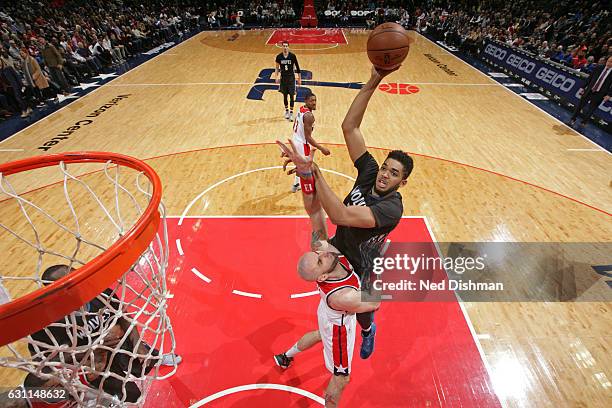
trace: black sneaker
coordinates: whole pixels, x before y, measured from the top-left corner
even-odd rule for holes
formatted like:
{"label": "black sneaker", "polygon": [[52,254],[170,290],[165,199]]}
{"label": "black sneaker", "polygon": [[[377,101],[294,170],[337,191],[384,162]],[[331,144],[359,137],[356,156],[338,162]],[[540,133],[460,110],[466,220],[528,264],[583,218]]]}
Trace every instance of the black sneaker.
{"label": "black sneaker", "polygon": [[276,365],[284,369],[287,369],[290,365],[293,360],[293,358],[292,357],[288,357],[283,353],[281,354],[275,355],[274,358]]}

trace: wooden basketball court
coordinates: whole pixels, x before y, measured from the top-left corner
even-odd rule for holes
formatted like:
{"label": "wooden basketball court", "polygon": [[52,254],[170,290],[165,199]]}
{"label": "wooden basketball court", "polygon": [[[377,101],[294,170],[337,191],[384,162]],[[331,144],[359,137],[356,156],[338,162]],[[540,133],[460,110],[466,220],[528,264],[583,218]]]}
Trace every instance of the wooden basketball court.
{"label": "wooden basketball court", "polygon": [[[178,218],[171,218],[171,292],[176,295],[169,304],[177,331],[177,347],[184,360],[175,376],[149,390],[146,406],[225,406],[318,406],[327,379],[320,350],[304,352],[293,373],[277,371],[271,357],[316,324],[316,297],[292,299],[290,294],[312,291],[296,278],[292,264],[308,245],[308,228],[299,194],[289,192],[292,179],[282,173],[276,140],[291,136],[291,124],[283,118],[282,99],[266,76],[280,49],[267,43],[275,30],[203,32],[174,47],[11,137],[0,145],[2,163],[41,154],[88,150],[118,152],[145,160],[162,177],[167,214],[187,220],[189,233],[182,233]],[[420,229],[433,242],[609,242],[612,234],[611,154],[422,36],[412,32],[415,41],[402,68],[388,77],[369,103],[362,130],[374,156],[381,162],[389,149],[403,149],[413,156],[416,168],[403,191],[405,217],[397,232],[399,241]],[[352,381],[346,392],[345,406],[409,406],[606,407],[612,405],[611,308],[609,302],[454,303],[434,310],[426,306],[394,303],[381,308],[376,351],[372,358],[363,362],[356,356]],[[314,138],[330,146],[331,156],[317,158],[334,190],[342,197],[350,190],[355,172],[344,146],[340,124],[357,90],[349,85],[368,80],[370,67],[365,51],[367,30],[342,30],[346,43],[304,40],[290,46],[312,78],[303,84],[318,96]],[[20,179],[15,188],[24,192],[62,180],[51,171]],[[1,371],[2,383],[12,386],[22,381],[22,373]],[[227,265],[252,252],[266,255],[232,269]],[[43,188],[33,193],[52,201],[58,190]],[[29,264],[18,253],[11,255],[11,264]],[[593,272],[599,286],[606,288],[606,278]],[[181,259],[186,250],[190,241],[192,257]],[[239,296],[235,290],[263,296]],[[191,272],[195,267],[210,283]],[[2,209],[2,217],[11,217],[11,210]],[[90,116],[106,104],[105,112]],[[517,272],[516,279],[529,279]]]}

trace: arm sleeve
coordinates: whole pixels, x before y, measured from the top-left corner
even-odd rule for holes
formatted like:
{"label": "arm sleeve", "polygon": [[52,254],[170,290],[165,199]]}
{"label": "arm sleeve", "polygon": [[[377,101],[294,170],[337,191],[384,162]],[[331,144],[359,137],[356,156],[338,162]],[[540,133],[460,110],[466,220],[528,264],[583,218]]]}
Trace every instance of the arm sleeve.
{"label": "arm sleeve", "polygon": [[276,56],[275,62],[280,64],[280,54]]}
{"label": "arm sleeve", "polygon": [[355,161],[354,165],[358,172],[358,175],[356,180],[355,185],[365,185],[371,183],[375,181],[378,170],[378,164],[372,155],[367,151]]}
{"label": "arm sleeve", "polygon": [[378,202],[370,207],[376,222],[376,227],[380,228],[398,225],[401,218],[403,211],[400,198],[396,196],[379,202]]}
{"label": "arm sleeve", "polygon": [[295,54],[293,54],[293,61],[295,65],[295,72],[299,74],[301,72],[297,58]]}

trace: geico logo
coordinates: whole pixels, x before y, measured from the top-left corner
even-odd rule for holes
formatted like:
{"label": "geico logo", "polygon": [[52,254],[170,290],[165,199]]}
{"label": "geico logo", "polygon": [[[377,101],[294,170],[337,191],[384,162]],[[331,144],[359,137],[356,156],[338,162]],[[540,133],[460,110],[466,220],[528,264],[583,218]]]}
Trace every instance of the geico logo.
{"label": "geico logo", "polygon": [[507,54],[507,51],[504,50],[491,44],[489,44],[485,49],[485,53],[490,55],[500,60],[503,60]]}
{"label": "geico logo", "polygon": [[527,73],[531,73],[536,67],[535,63],[530,61],[515,54],[511,54],[507,59],[507,63],[515,67],[519,70]]}
{"label": "geico logo", "polygon": [[538,70],[536,74],[536,78],[540,79],[549,84],[566,92],[572,89],[575,84],[575,80],[571,78],[568,78],[564,75],[555,71],[547,69],[546,67],[543,67]]}

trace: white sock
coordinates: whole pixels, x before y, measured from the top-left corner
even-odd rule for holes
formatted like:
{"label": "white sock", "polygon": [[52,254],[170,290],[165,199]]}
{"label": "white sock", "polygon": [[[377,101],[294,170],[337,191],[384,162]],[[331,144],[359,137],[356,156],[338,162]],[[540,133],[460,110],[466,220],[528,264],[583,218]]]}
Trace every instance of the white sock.
{"label": "white sock", "polygon": [[371,325],[366,329],[362,329],[362,332],[367,333],[371,331]]}
{"label": "white sock", "polygon": [[300,181],[300,180],[299,176],[295,175],[294,185],[299,185]]}
{"label": "white sock", "polygon": [[301,351],[302,350],[299,350],[297,343],[291,347],[285,354],[286,356],[290,358],[295,356],[295,355]]}

